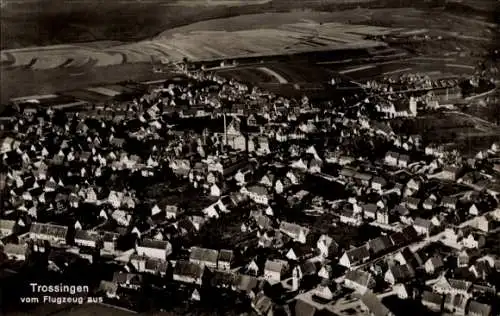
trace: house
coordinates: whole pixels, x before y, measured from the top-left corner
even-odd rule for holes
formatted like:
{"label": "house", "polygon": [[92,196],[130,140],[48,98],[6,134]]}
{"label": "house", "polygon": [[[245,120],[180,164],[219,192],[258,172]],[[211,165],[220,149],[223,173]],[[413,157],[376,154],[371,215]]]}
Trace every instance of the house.
{"label": "house", "polygon": [[178,206],[172,205],[167,205],[165,209],[166,220],[167,219],[171,219],[175,220],[179,214],[180,212]]}
{"label": "house", "polygon": [[292,185],[292,183],[290,179],[285,177],[285,178],[277,180],[274,187],[277,194],[281,194],[285,191],[289,189]]}
{"label": "house", "polygon": [[474,204],[472,204],[469,209],[469,211],[468,209],[469,215],[474,216],[478,216],[479,214],[479,212],[478,207]]}
{"label": "house", "polygon": [[440,256],[437,256],[437,255],[428,259],[424,264],[424,268],[427,274],[433,274],[436,272],[444,266],[444,263]]}
{"label": "house", "polygon": [[286,271],[287,267],[287,263],[285,261],[279,260],[267,260],[264,267],[264,278],[268,281],[272,283],[276,283],[281,281],[283,275]]}
{"label": "house", "polygon": [[119,286],[120,287],[126,288],[128,289],[137,290],[141,288],[143,283],[143,276],[139,274],[131,273],[115,272],[113,276],[113,282]]}
{"label": "house", "polygon": [[314,304],[304,300],[298,298],[298,299],[295,300],[295,304],[293,307],[294,315],[312,316],[317,315],[317,309]]}
{"label": "house", "polygon": [[172,253],[172,245],[167,241],[161,240],[145,239],[140,242],[140,244],[136,246],[136,251],[140,256],[144,256],[150,258],[155,258],[159,259],[166,260],[168,256]]}
{"label": "house", "polygon": [[393,245],[391,239],[387,236],[381,236],[374,239],[368,241],[367,245],[369,252],[375,255],[382,254],[380,253],[387,252]]}
{"label": "house", "polygon": [[448,166],[444,168],[443,168],[442,172],[439,175],[440,178],[443,179],[452,181],[456,181],[457,180],[460,173],[460,168],[452,166]]}
{"label": "house", "polygon": [[304,244],[295,244],[294,246],[290,247],[288,252],[286,254],[286,258],[293,261],[301,261],[313,255],[313,249],[310,247]]}
{"label": "house", "polygon": [[373,203],[369,203],[371,204],[364,204],[362,207],[363,211],[363,215],[365,219],[374,219],[376,218],[377,210],[377,205]]}
{"label": "house", "polygon": [[377,176],[372,179],[371,186],[374,190],[380,191],[381,190],[387,185],[387,181],[384,178]]}
{"label": "house", "polygon": [[198,264],[192,262],[184,261],[180,260],[175,263],[173,271],[173,279],[176,281],[186,283],[201,285],[202,283],[202,279],[204,272],[204,267]]}
{"label": "house", "polygon": [[115,283],[111,281],[102,280],[100,283],[99,287],[98,292],[103,293],[109,298],[116,298],[117,296],[118,284]]}
{"label": "house", "polygon": [[472,287],[472,283],[468,281],[457,279],[451,279],[451,278],[447,280],[450,286],[450,290],[449,293],[453,294],[457,294],[468,295]]}
{"label": "house", "polygon": [[405,206],[409,209],[412,210],[416,210],[418,209],[420,204],[420,200],[417,198],[411,197],[407,197],[404,202]]}
{"label": "house", "polygon": [[293,239],[293,240],[301,243],[305,243],[306,242],[306,238],[309,233],[310,230],[297,224],[282,221],[280,225],[279,230],[284,234],[288,236]]}
{"label": "house", "polygon": [[323,234],[319,238],[316,244],[321,256],[325,257],[323,258],[328,258],[332,256],[337,254],[339,247],[338,245],[333,238]]}
{"label": "house", "polygon": [[205,266],[209,268],[213,268],[213,269],[217,268],[217,261],[219,256],[219,252],[216,250],[204,248],[196,247],[192,247],[189,259],[189,262],[194,263],[201,266]]}
{"label": "house", "polygon": [[397,166],[398,164],[398,160],[399,154],[395,152],[391,151],[390,151],[386,153],[385,158],[384,160],[387,165],[393,166]]}
{"label": "house", "polygon": [[273,186],[275,182],[275,176],[271,173],[267,173],[267,174],[263,176],[259,183],[269,188]]}
{"label": "house", "polygon": [[366,293],[370,289],[372,289],[375,285],[375,281],[370,273],[362,270],[350,270],[345,274],[344,285],[345,287],[356,291],[362,294]]}
{"label": "house", "polygon": [[460,239],[459,244],[468,249],[478,249],[484,247],[485,244],[485,240],[484,236],[471,233],[467,235],[467,237]]}
{"label": "house", "polygon": [[243,169],[239,169],[235,175],[234,178],[237,182],[239,185],[243,185],[247,183],[249,181],[252,174],[252,170],[249,168],[241,168]]}
{"label": "house", "polygon": [[241,292],[245,293],[249,295],[253,294],[253,290],[257,288],[259,284],[259,280],[255,277],[247,275],[239,274],[237,274],[234,279],[233,285],[233,289],[239,292]]}
{"label": "house", "polygon": [[481,260],[477,260],[474,264],[469,267],[469,271],[473,274],[476,279],[481,279],[486,280],[491,273],[493,272],[493,268],[485,261]]}
{"label": "house", "polygon": [[434,312],[441,312],[443,305],[444,299],[442,295],[428,291],[424,291],[422,294],[421,302],[425,307]]}
{"label": "house", "polygon": [[405,265],[394,264],[390,265],[384,276],[384,280],[388,283],[392,285],[402,282],[406,281],[413,277],[414,275],[413,271],[406,265]]}
{"label": "house", "polygon": [[401,168],[407,168],[410,161],[410,157],[408,155],[404,154],[403,154],[398,157],[398,162],[397,166]]}
{"label": "house", "polygon": [[361,301],[365,306],[371,315],[376,316],[391,316],[395,315],[381,302],[381,299],[370,290],[367,290],[361,297]]}
{"label": "house", "polygon": [[267,187],[261,184],[257,184],[259,185],[254,185],[249,187],[248,189],[244,187],[242,188],[240,192],[247,195],[254,201],[259,204],[263,204],[266,205],[268,204],[271,197],[271,195],[268,190]]}
{"label": "house", "polygon": [[370,258],[370,254],[368,249],[366,245],[364,245],[359,247],[345,251],[343,255],[341,257],[339,261],[339,264],[347,268],[351,268],[356,265],[365,262]]}
{"label": "house", "polygon": [[387,209],[385,208],[381,209],[378,209],[376,215],[376,222],[383,225],[388,225],[390,224],[389,219],[389,213]]}
{"label": "house", "polygon": [[8,243],[3,246],[3,251],[7,256],[10,259],[22,261],[25,261],[27,256],[28,250],[28,245],[26,244],[18,244]]}
{"label": "house", "polygon": [[450,293],[445,296],[444,305],[444,309],[454,314],[455,315],[465,315],[465,312],[468,299],[469,298],[464,295],[460,294],[456,294],[456,295]]}
{"label": "house", "polygon": [[234,259],[234,254],[232,250],[220,250],[217,262],[217,268],[220,270],[230,270],[231,268],[232,263]]}
{"label": "house", "polygon": [[431,198],[426,198],[428,199],[425,199],[422,205],[425,210],[430,210],[434,209],[436,205],[435,200]]}
{"label": "house", "polygon": [[232,271],[226,271],[214,270],[209,281],[211,286],[217,288],[229,288],[234,284],[235,276],[236,278],[236,273]]}
{"label": "house", "polygon": [[62,244],[66,243],[66,239],[68,231],[68,227],[59,225],[40,223],[33,223],[30,228],[29,237],[36,240],[46,240],[53,244]]}
{"label": "house", "polygon": [[418,234],[421,235],[429,236],[431,234],[432,224],[430,220],[419,218],[421,217],[418,217],[414,220],[413,227]]}
{"label": "house", "polygon": [[81,246],[95,248],[100,238],[99,234],[96,232],[84,230],[76,230],[75,232],[74,241],[77,246]]}
{"label": "house", "polygon": [[471,300],[468,306],[467,311],[467,316],[491,316],[492,314],[492,309],[491,305],[486,304]]}
{"label": "house", "polygon": [[470,266],[469,265],[470,257],[466,250],[462,250],[462,251],[458,253],[457,258],[457,267],[461,268]]}
{"label": "house", "polygon": [[487,215],[482,215],[484,216],[478,216],[475,220],[472,226],[477,229],[483,232],[489,232],[493,227],[494,220],[491,216]]}
{"label": "house", "polygon": [[340,217],[340,222],[345,224],[348,225],[356,226],[361,226],[363,222],[362,217],[360,213],[355,213],[353,209],[348,208],[344,208],[341,210]]}
{"label": "house", "polygon": [[12,220],[10,220],[0,219],[0,238],[2,238],[14,234],[16,225],[16,221]]}
{"label": "house", "polygon": [[272,300],[262,292],[259,292],[254,298],[251,303],[252,307],[259,316],[272,316],[274,315],[273,310],[274,312],[274,304]]}
{"label": "house", "polygon": [[104,232],[100,234],[103,242],[103,250],[109,252],[113,253],[115,251],[116,247],[117,241],[120,235],[116,233],[112,232]]}
{"label": "house", "polygon": [[448,196],[446,196],[442,198],[441,202],[441,206],[448,209],[455,210],[456,210],[457,202],[458,201],[456,197]]}

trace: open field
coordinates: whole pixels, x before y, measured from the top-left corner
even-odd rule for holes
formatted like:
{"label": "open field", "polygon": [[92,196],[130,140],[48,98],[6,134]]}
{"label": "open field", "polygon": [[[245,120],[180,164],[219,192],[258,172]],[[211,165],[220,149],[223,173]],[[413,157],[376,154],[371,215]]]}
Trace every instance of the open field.
{"label": "open field", "polygon": [[2,73],[2,81],[0,85],[0,100],[2,104],[6,104],[11,98],[39,94],[46,94],[63,91],[87,88],[88,86],[100,84],[112,84],[126,80],[137,81],[143,81],[165,79],[171,76],[169,73],[153,73],[151,67],[150,63],[139,63],[135,64],[124,64],[105,67],[96,67],[91,69],[75,70],[70,70],[62,68],[40,71],[34,71],[30,69],[19,69],[4,71]]}
{"label": "open field", "polygon": [[417,117],[415,120],[405,120],[402,125],[393,124],[394,131],[409,134],[417,134],[422,135],[424,143],[440,143],[444,144],[449,143],[453,143],[457,145],[459,150],[465,155],[475,154],[480,150],[488,149],[491,145],[491,143],[500,140],[500,127],[492,123],[471,115],[459,112],[448,112],[444,113],[426,115]]}
{"label": "open field", "polygon": [[416,58],[407,58],[402,60],[373,63],[365,63],[361,66],[355,65],[346,67],[336,64],[322,64],[330,69],[337,71],[357,80],[361,81],[383,77],[398,77],[402,74],[407,73],[420,73],[429,75],[430,78],[435,79],[459,76],[459,77],[473,74],[475,70],[475,59],[460,60],[452,59],[447,61],[446,58],[438,58],[423,60]]}
{"label": "open field", "polygon": [[[96,67],[130,63],[150,62],[152,58],[161,58],[176,62],[182,61],[183,57],[195,61],[228,59],[241,57],[289,54],[304,52],[343,49],[348,47],[357,48],[364,48],[381,46],[381,42],[366,40],[364,33],[369,33],[375,35],[382,35],[393,31],[387,28],[353,25],[347,25],[336,23],[297,22],[290,24],[282,24],[267,28],[262,26],[254,29],[247,29],[228,32],[224,31],[211,31],[180,33],[172,35],[161,35],[151,40],[143,41],[135,43],[108,47],[104,49],[73,45],[64,45],[41,47],[34,49],[17,49],[5,50],[3,60],[10,60],[8,68],[23,67],[30,67],[34,69],[51,69],[64,66],[84,65],[93,62]],[[279,20],[284,15],[288,19],[288,14],[265,14],[251,17],[255,20]],[[300,15],[293,14],[294,19],[298,19]],[[223,20],[224,25],[232,22]]]}

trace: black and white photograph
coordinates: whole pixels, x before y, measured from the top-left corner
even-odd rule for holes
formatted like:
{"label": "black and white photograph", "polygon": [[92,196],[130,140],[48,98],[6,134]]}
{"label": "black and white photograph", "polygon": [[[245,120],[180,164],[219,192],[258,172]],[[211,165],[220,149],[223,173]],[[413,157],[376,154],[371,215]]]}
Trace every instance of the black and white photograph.
{"label": "black and white photograph", "polygon": [[500,0],[0,0],[0,316],[136,316],[500,316]]}

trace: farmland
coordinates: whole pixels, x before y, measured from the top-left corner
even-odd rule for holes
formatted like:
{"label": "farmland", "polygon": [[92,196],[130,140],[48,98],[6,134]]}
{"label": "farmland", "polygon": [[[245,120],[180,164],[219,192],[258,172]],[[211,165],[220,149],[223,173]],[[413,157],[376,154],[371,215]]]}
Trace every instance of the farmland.
{"label": "farmland", "polygon": [[399,123],[393,122],[393,127],[395,131],[405,133],[409,135],[414,134],[421,134],[425,143],[439,143],[444,144],[453,142],[457,145],[459,150],[465,155],[473,154],[480,150],[488,149],[492,142],[500,141],[500,128],[492,123],[464,113],[456,112],[446,112],[444,113],[423,115],[414,120],[405,120]]}

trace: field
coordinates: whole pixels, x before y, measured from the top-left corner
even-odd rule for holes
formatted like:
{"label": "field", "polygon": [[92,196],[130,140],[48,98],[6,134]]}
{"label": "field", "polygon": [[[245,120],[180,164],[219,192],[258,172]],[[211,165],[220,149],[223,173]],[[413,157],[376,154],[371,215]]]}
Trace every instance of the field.
{"label": "field", "polygon": [[402,74],[407,73],[425,73],[432,79],[472,75],[475,70],[475,65],[477,61],[472,58],[465,59],[438,57],[432,58],[416,58],[410,57],[397,61],[393,61],[369,63],[365,63],[361,66],[357,65],[347,66],[335,64],[322,64],[330,69],[337,71],[356,80],[363,80],[374,79],[382,77],[398,77]]}
{"label": "field", "polygon": [[414,120],[406,120],[401,124],[397,124],[395,120],[392,125],[395,132],[405,133],[409,135],[414,134],[422,135],[424,143],[439,143],[443,144],[450,143],[455,143],[460,151],[465,155],[474,155],[480,150],[488,149],[492,143],[500,140],[500,127],[492,123],[468,114],[459,112],[444,112],[446,113],[433,114],[421,116]]}
{"label": "field", "polygon": [[152,68],[150,63],[138,63],[136,64],[124,64],[105,67],[96,67],[85,71],[75,70],[71,71],[62,68],[40,71],[34,71],[30,69],[16,69],[2,72],[2,81],[0,85],[0,100],[2,104],[6,104],[10,98],[20,97],[38,94],[47,94],[56,92],[88,88],[88,86],[99,84],[113,84],[127,80],[135,81],[139,82],[144,81],[165,79],[171,76],[169,73],[153,73]]}

